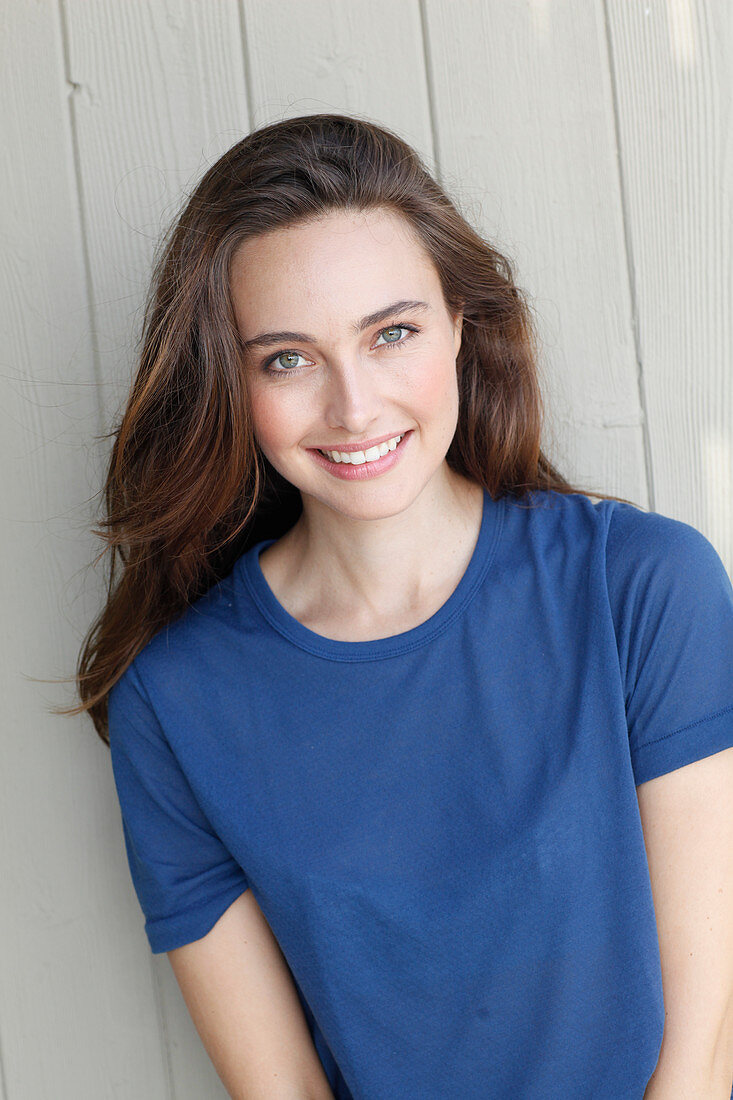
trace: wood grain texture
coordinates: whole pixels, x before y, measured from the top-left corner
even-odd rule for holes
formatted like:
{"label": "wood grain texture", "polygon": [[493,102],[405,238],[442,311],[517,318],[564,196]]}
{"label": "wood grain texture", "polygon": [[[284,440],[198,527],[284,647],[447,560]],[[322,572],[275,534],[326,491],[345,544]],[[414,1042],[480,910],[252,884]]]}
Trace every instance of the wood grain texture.
{"label": "wood grain texture", "polygon": [[733,7],[722,0],[650,0],[640,5],[608,0],[608,22],[618,105],[620,155],[623,168],[624,198],[632,263],[635,308],[647,415],[654,507],[691,524],[706,533],[733,573],[733,364],[732,360],[733,246],[733,133],[730,120],[733,101]]}
{"label": "wood grain texture", "polygon": [[584,486],[622,494],[647,505],[643,431],[615,140],[613,101],[601,3],[573,0],[555,4],[463,2],[459,16],[450,0],[425,0],[441,168],[461,196],[465,210],[499,248],[515,260],[517,281],[529,292],[544,344],[543,367],[548,407],[546,449],[572,480]]}
{"label": "wood grain texture", "polygon": [[253,125],[259,126],[282,118],[333,111],[364,116],[397,131],[429,161],[433,155],[428,88],[420,10],[417,0],[395,3],[389,0],[349,3],[333,0],[268,4],[256,0],[242,0],[249,53]]}
{"label": "wood grain texture", "polygon": [[100,425],[79,198],[58,5],[43,1],[3,6],[0,87],[3,156],[0,160],[0,263],[2,523],[0,574],[3,580],[3,629],[0,638],[0,688],[3,706],[2,764],[0,771],[3,903],[0,907],[0,1095],[5,1100],[58,1096],[112,1096],[110,1083],[123,1074],[125,1054],[108,992],[114,988],[114,915],[125,866],[111,847],[111,786],[104,752],[91,741],[87,719],[59,719],[48,708],[73,701],[73,693],[47,681],[72,673],[79,641],[101,598],[101,588],[88,565],[96,548],[89,532],[102,469],[101,452],[94,440]]}
{"label": "wood grain texture", "polygon": [[[110,0],[72,0],[63,7],[86,246],[99,375],[99,398],[106,431],[121,411],[135,365],[135,351],[155,247],[202,172],[249,129],[240,13],[234,0],[123,4]],[[126,870],[115,867],[120,930],[108,953],[105,988],[125,1023],[118,1039],[121,1053],[113,1074],[107,1066],[106,1088],[110,1097],[196,1099],[227,1095],[199,1041],[165,955],[152,958],[143,931],[141,914]],[[108,803],[112,850],[124,858],[113,793]],[[108,1062],[112,1045],[101,1045],[101,1056]]]}
{"label": "wood grain texture", "polygon": [[206,168],[249,130],[249,113],[242,53],[242,30],[236,0],[171,0],[126,4],[111,0],[65,0],[70,77],[75,86],[74,105],[79,145],[87,239],[105,411],[110,416],[126,393],[134,360],[134,344],[140,333],[141,309],[156,245]]}

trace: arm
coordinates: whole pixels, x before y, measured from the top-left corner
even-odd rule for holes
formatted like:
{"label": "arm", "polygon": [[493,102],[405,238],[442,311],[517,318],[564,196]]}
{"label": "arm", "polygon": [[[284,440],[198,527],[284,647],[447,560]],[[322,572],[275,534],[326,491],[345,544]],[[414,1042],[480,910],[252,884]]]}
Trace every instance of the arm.
{"label": "arm", "polygon": [[733,748],[728,748],[638,785],[637,792],[649,866],[659,940],[665,1010],[665,1025],[658,1063],[644,1094],[644,1100],[730,1100],[733,1077]]}
{"label": "arm", "polygon": [[333,1100],[331,1089],[309,1032],[298,996],[282,952],[251,890],[243,892],[204,937],[168,952],[170,963],[199,1036],[232,1100]]}

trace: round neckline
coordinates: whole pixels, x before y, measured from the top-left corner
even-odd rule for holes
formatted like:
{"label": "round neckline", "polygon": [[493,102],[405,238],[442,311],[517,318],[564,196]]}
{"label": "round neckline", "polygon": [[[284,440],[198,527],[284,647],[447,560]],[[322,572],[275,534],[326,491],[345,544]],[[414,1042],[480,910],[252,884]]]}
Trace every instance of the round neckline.
{"label": "round neckline", "polygon": [[262,540],[254,544],[239,558],[238,568],[255,603],[266,620],[282,635],[298,647],[318,656],[335,660],[356,661],[380,659],[399,655],[426,643],[444,631],[468,603],[490,567],[503,524],[505,509],[505,496],[494,501],[484,487],[482,514],[478,537],[468,564],[456,587],[444,603],[425,621],[406,631],[382,638],[358,641],[347,641],[328,638],[309,629],[287,611],[277,598],[266,580],[259,561],[260,554],[277,540],[273,538]]}

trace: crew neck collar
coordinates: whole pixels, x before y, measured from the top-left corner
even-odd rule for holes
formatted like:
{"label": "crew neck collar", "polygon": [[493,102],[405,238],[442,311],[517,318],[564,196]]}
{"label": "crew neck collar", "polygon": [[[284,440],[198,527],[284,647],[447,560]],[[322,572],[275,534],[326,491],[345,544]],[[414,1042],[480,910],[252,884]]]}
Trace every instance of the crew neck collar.
{"label": "crew neck collar", "polygon": [[425,644],[448,628],[469,602],[490,568],[504,521],[506,497],[494,501],[484,487],[482,516],[478,538],[467,567],[453,592],[438,610],[422,623],[406,631],[383,638],[361,641],[347,641],[331,639],[307,628],[285,610],[266,581],[259,562],[260,553],[278,540],[273,538],[262,540],[252,545],[239,559],[236,567],[258,608],[269,624],[293,644],[317,656],[333,660],[350,661],[374,660],[397,656]]}

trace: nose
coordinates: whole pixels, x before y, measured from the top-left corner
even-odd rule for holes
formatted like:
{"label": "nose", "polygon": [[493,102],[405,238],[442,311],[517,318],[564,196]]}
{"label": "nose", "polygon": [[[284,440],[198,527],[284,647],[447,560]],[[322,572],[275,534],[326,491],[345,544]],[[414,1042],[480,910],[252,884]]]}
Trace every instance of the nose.
{"label": "nose", "polygon": [[331,362],[325,389],[325,420],[331,428],[344,431],[357,436],[364,436],[369,426],[381,421],[384,403],[380,388],[380,380],[377,366],[356,355]]}

